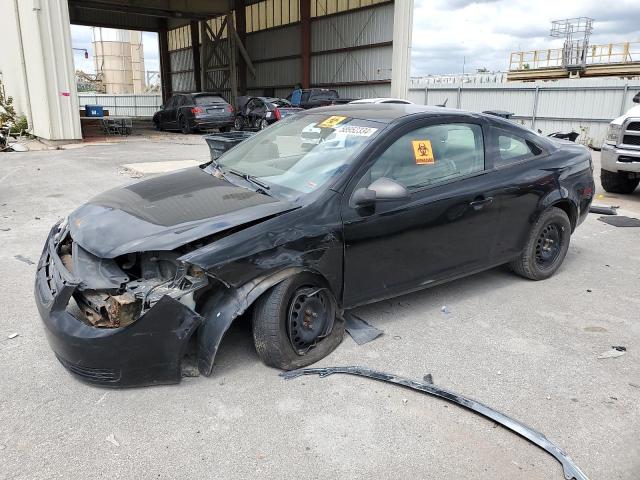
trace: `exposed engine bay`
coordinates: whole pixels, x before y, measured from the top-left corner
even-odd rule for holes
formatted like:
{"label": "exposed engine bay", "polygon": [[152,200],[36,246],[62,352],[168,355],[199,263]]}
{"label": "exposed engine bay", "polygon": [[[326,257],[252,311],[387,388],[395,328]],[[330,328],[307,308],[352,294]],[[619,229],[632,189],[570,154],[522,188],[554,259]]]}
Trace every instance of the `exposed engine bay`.
{"label": "exposed engine bay", "polygon": [[85,250],[72,240],[69,234],[64,231],[59,248],[60,257],[67,270],[82,282],[72,295],[83,317],[79,319],[91,326],[105,328],[123,327],[132,323],[166,295],[180,302],[193,310],[196,304],[194,297],[195,292],[207,286],[209,281],[203,270],[195,266],[188,266],[178,260],[180,253],[166,251],[131,253],[112,259],[99,258]]}

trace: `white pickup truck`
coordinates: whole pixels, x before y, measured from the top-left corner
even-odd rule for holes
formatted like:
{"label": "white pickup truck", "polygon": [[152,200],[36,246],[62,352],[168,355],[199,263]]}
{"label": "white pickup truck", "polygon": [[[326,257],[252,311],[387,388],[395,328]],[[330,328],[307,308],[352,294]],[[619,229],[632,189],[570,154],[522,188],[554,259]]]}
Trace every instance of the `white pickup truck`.
{"label": "white pickup truck", "polygon": [[[640,182],[640,105],[633,107],[623,115],[613,120],[610,124],[606,139],[601,149],[601,184],[605,191],[613,193],[632,193]],[[633,102],[640,104],[640,92],[633,97]]]}

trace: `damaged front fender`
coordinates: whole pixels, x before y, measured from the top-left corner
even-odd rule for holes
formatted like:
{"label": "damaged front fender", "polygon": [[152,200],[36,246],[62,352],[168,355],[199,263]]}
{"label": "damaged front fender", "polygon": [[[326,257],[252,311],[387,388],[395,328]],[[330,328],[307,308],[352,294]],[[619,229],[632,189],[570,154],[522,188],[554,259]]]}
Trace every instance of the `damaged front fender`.
{"label": "damaged front fender", "polygon": [[292,267],[271,274],[262,276],[253,280],[238,288],[229,288],[218,291],[208,300],[203,312],[205,319],[203,324],[198,331],[198,369],[201,374],[207,376],[211,375],[215,358],[224,335],[236,318],[244,313],[249,306],[261,295],[270,288],[290,277],[308,270],[301,267]]}

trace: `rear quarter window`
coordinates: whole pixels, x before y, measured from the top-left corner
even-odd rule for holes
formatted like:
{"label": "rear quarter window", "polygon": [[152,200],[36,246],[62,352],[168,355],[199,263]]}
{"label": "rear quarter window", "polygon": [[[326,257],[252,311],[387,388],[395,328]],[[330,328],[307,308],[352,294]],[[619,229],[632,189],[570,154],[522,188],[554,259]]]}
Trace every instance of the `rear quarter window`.
{"label": "rear quarter window", "polygon": [[522,162],[541,156],[544,152],[542,148],[533,141],[525,136],[521,136],[504,130],[494,129],[494,137],[497,150],[494,156],[494,166],[499,167]]}

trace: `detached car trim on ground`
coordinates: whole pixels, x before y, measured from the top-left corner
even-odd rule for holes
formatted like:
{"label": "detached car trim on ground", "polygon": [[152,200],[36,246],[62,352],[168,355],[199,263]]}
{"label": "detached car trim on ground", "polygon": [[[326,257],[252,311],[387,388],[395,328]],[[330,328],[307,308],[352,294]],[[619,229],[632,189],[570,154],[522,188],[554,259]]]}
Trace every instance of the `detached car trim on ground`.
{"label": "detached car trim on ground", "polygon": [[51,346],[62,363],[73,373],[90,382],[104,385],[129,386],[179,382],[183,357],[193,351],[201,374],[210,375],[221,339],[235,318],[251,308],[255,348],[265,364],[288,370],[306,366],[329,354],[343,339],[345,309],[432,286],[505,263],[522,276],[537,280],[549,277],[560,267],[568,248],[571,233],[587,214],[594,190],[590,153],[580,145],[546,138],[500,118],[452,110],[404,105],[352,105],[312,110],[284,119],[238,145],[207,165],[152,178],[98,195],[52,228],[37,269],[36,300]]}

